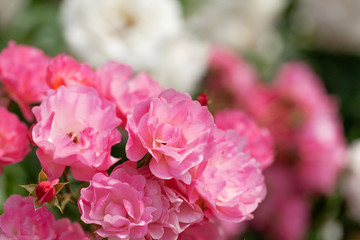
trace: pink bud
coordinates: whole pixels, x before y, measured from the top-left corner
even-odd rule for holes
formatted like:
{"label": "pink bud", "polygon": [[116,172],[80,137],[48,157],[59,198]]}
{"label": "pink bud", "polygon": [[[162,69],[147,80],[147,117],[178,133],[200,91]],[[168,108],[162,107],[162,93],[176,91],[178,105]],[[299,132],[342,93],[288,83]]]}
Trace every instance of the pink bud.
{"label": "pink bud", "polygon": [[198,99],[197,99],[200,103],[202,106],[208,106],[209,101],[208,97],[205,93],[201,93],[198,97]]}
{"label": "pink bud", "polygon": [[54,198],[55,194],[55,189],[49,181],[43,181],[39,183],[36,188],[36,195],[39,201],[38,204],[44,203],[48,202]]}

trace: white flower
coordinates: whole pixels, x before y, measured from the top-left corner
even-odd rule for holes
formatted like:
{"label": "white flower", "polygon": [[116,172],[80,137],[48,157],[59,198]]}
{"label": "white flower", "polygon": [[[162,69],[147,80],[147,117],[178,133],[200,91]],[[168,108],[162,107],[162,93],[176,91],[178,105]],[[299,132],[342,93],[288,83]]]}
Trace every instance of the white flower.
{"label": "white flower", "polygon": [[360,138],[351,144],[348,151],[348,173],[345,178],[342,184],[342,189],[345,197],[348,204],[348,212],[354,219],[360,223],[360,189],[359,185],[360,181]]}
{"label": "white flower", "polygon": [[142,70],[151,68],[158,63],[164,49],[181,31],[183,23],[181,14],[181,8],[178,2],[174,0],[68,0],[64,0],[61,10],[61,19],[64,30],[65,38],[72,50],[81,60],[85,60],[96,66],[102,65],[110,59],[120,61],[131,65],[137,70]]}
{"label": "white flower", "polygon": [[27,0],[0,0],[0,27],[4,27],[5,28],[13,22],[18,15],[26,6],[29,1]]}
{"label": "white flower", "polygon": [[352,52],[356,51],[360,52],[360,1],[354,0],[300,0],[298,3],[298,7],[294,17],[295,29],[309,36],[312,36],[319,45],[321,47],[329,48],[335,50]]}
{"label": "white flower", "polygon": [[208,60],[209,46],[205,43],[193,37],[189,34],[184,33],[184,34],[171,43],[165,51],[165,54],[160,63],[159,67],[150,72],[153,77],[158,80],[163,87],[167,88],[171,87],[184,92],[194,92],[198,86],[204,74],[207,67]]}
{"label": "white flower", "polygon": [[252,48],[258,45],[263,38],[272,35],[274,21],[284,7],[286,0],[253,0],[249,1],[243,0],[209,0],[197,10],[192,11],[189,18],[189,23],[195,31],[206,37],[214,40],[219,43],[228,45],[239,50],[242,50]]}
{"label": "white flower", "polygon": [[182,14],[182,8],[177,0],[64,0],[61,10],[61,18],[65,38],[72,51],[80,60],[88,62],[94,66],[99,66],[110,60],[118,61],[132,66],[136,71],[146,71],[157,80],[165,88],[171,87],[181,91],[194,92],[197,84],[205,71],[207,60],[207,46],[184,31],[185,23]]}

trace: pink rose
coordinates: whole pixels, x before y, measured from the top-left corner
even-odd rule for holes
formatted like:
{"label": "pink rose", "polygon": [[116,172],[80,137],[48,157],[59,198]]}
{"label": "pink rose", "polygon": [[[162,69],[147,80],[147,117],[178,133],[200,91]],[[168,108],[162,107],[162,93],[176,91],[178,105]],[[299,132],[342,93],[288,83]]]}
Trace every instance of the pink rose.
{"label": "pink rose", "polygon": [[30,196],[28,197],[22,197],[18,195],[11,195],[6,201],[4,205],[4,213],[0,217],[0,238],[5,240],[9,239],[34,240],[51,240],[55,239],[55,234],[54,230],[55,218],[53,214],[44,206],[39,209],[35,211],[34,204],[34,198]]}
{"label": "pink rose", "polygon": [[343,135],[343,129],[340,120],[328,114],[320,115],[309,120],[299,132],[297,140],[298,144],[298,155],[301,160],[298,164],[297,173],[299,183],[302,187],[304,191],[312,193],[331,194],[336,187],[338,177],[345,166],[346,162],[346,141]]}
{"label": "pink rose", "polygon": [[179,234],[191,224],[201,221],[203,215],[201,210],[198,206],[190,204],[183,196],[173,189],[165,186],[163,180],[155,178],[146,167],[138,170],[135,168],[136,164],[129,163],[125,163],[114,169],[110,176],[99,173],[93,177],[88,188],[82,190],[79,202],[79,208],[82,215],[81,219],[86,223],[98,224],[101,228],[95,232],[102,237],[115,237],[121,239],[129,239],[140,238],[166,240],[176,239]]}
{"label": "pink rose", "polygon": [[206,208],[210,215],[213,215],[224,221],[235,222],[239,222],[252,218],[252,212],[256,209],[258,205],[264,198],[266,194],[266,188],[264,182],[264,177],[261,172],[258,162],[247,154],[243,152],[243,148],[245,141],[235,131],[231,130],[223,131],[219,129],[216,133],[216,145],[215,154],[210,158],[206,167],[203,173],[199,178],[195,180],[195,189],[200,198],[200,202],[204,201],[204,208]]}
{"label": "pink rose", "polygon": [[42,166],[51,181],[52,180],[60,177],[66,165],[71,166],[74,178],[81,181],[88,181],[97,172],[101,172],[108,171],[106,170],[118,160],[110,156],[111,147],[121,141],[121,135],[117,128],[122,121],[117,118],[114,104],[111,103],[99,96],[96,90],[90,87],[78,85],[72,85],[67,87],[62,86],[56,91],[50,91],[46,99],[38,106],[33,108],[37,122],[33,128],[32,136],[35,144],[39,147],[36,152]]}
{"label": "pink rose", "polygon": [[29,140],[27,134],[28,129],[26,125],[20,121],[18,117],[14,114],[9,112],[6,108],[0,106],[0,167],[5,165],[12,164],[16,163],[24,159],[24,158],[30,150],[29,145]]}
{"label": "pink rose", "polygon": [[90,186],[81,190],[81,196],[78,203],[82,221],[89,224],[98,224],[101,228],[95,231],[99,236],[112,238],[127,239],[143,238],[148,232],[148,224],[154,219],[153,212],[158,211],[161,215],[161,211],[162,202],[160,193],[161,191],[160,186],[154,181],[147,182],[146,178],[138,173],[135,168],[124,166],[121,168],[116,168],[109,177],[102,173],[96,173],[90,182]]}
{"label": "pink rose", "polygon": [[217,99],[210,104],[216,109],[229,108],[243,106],[244,102],[252,102],[252,98],[246,96],[252,96],[256,92],[258,77],[255,70],[243,59],[241,58],[235,53],[227,49],[219,47],[214,47],[212,50],[209,62],[209,72],[206,83],[210,99]]}
{"label": "pink rose", "polygon": [[225,130],[230,129],[234,129],[240,136],[244,136],[246,139],[246,145],[243,151],[248,151],[251,156],[257,160],[260,164],[260,168],[263,169],[271,165],[274,159],[274,145],[273,140],[268,130],[264,128],[260,128],[251,118],[243,112],[239,110],[223,110],[216,113],[215,118],[215,122],[218,128]]}
{"label": "pink rose", "polygon": [[213,134],[214,124],[212,115],[205,106],[201,106],[198,101],[193,101],[188,94],[177,92],[172,88],[163,92],[159,95],[137,105],[133,113],[128,116],[128,121],[126,128],[129,134],[129,138],[126,147],[127,157],[132,161],[138,161],[147,153],[151,153],[152,159],[149,165],[152,173],[156,176],[163,179],[169,179],[173,178],[180,179],[185,183],[189,184],[192,178],[189,170],[200,164],[205,162],[210,155],[213,144]]}
{"label": "pink rose", "polygon": [[202,222],[194,224],[189,227],[179,235],[179,240],[223,240],[227,239],[224,230],[218,221],[209,221],[208,219],[204,219]]}
{"label": "pink rose", "polygon": [[199,223],[193,224],[182,232],[179,236],[178,240],[233,240],[238,239],[237,236],[239,236],[242,231],[244,231],[244,227],[243,223],[237,223],[220,221],[219,219],[215,218],[209,219],[205,218],[204,220]]}
{"label": "pink rose", "polygon": [[90,240],[90,238],[86,236],[84,231],[81,226],[78,222],[71,223],[69,219],[65,218],[58,219],[55,223],[54,229],[56,236],[55,240],[75,240],[73,239],[80,240]]}
{"label": "pink rose", "polygon": [[280,164],[276,164],[265,170],[265,176],[270,194],[267,197],[255,212],[254,220],[251,222],[258,230],[263,231],[265,235],[271,237],[272,239],[287,240],[298,240],[303,239],[306,234],[310,220],[310,206],[308,198],[304,197],[296,183],[296,173],[292,171],[286,166]]}
{"label": "pink rose", "polygon": [[132,113],[136,105],[141,102],[146,100],[151,97],[158,94],[163,91],[162,87],[145,73],[141,73],[133,77],[131,77],[133,73],[131,67],[115,62],[109,62],[97,70],[98,79],[97,86],[98,91],[106,98],[115,103],[116,103],[118,115],[123,121],[121,126],[125,127],[127,119],[127,115]]}
{"label": "pink rose", "polygon": [[2,82],[6,91],[13,100],[18,104],[26,119],[29,121],[33,121],[33,116],[31,112],[31,104],[39,103],[41,101],[45,98],[48,87],[45,79],[46,73],[46,69],[49,59],[41,50],[24,45],[17,45],[13,42],[9,42],[8,47],[2,50],[0,54],[0,79]]}
{"label": "pink rose", "polygon": [[61,54],[51,59],[47,68],[47,74],[46,79],[48,84],[50,88],[54,89],[58,89],[62,85],[67,86],[73,84],[77,84],[87,86],[94,86],[97,77],[95,73],[88,64],[83,63],[79,63],[71,57],[64,54]]}

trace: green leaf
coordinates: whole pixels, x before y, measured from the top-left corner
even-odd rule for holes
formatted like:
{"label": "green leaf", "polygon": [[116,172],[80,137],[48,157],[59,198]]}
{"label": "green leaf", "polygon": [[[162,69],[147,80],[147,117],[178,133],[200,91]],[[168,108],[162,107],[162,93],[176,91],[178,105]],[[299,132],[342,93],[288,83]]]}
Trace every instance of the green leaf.
{"label": "green leaf", "polygon": [[39,199],[36,198],[34,206],[35,206],[35,210],[39,209],[40,208],[44,205],[44,203],[38,204],[39,200]]}
{"label": "green leaf", "polygon": [[63,211],[59,204],[59,202],[56,196],[54,196],[54,197],[50,202],[49,200],[48,205],[57,207],[63,215]]}
{"label": "green leaf", "polygon": [[62,196],[64,196],[64,198],[61,202],[61,209],[64,210],[66,205],[67,205],[67,202],[68,204],[71,200],[72,195],[70,194],[66,194]]}
{"label": "green leaf", "polygon": [[37,184],[30,184],[28,185],[18,185],[21,187],[25,188],[31,195],[35,195],[35,191],[37,186]]}
{"label": "green leaf", "polygon": [[55,194],[59,193],[63,187],[64,186],[67,184],[71,183],[69,182],[64,182],[62,183],[58,183],[54,186],[55,188]]}
{"label": "green leaf", "polygon": [[45,181],[48,181],[47,175],[42,171],[44,170],[41,170],[38,176],[38,183]]}

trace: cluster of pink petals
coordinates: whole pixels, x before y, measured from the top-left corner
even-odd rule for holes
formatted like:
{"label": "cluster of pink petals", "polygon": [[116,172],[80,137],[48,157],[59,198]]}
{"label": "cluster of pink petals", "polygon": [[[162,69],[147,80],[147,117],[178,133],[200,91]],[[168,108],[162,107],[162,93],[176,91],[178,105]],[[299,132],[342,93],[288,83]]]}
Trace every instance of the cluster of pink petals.
{"label": "cluster of pink petals", "polygon": [[27,154],[30,150],[29,145],[29,141],[27,133],[28,130],[26,125],[20,121],[18,117],[14,114],[9,112],[6,108],[0,106],[0,167],[5,165],[12,164],[16,163],[22,160]]}
{"label": "cluster of pink petals", "polygon": [[227,110],[218,111],[215,115],[215,122],[217,127],[224,130],[232,129],[236,131],[239,135],[246,138],[246,143],[245,147],[243,151],[249,152],[250,156],[256,159],[260,164],[260,169],[265,169],[273,163],[274,157],[274,150],[273,152],[274,145],[273,140],[268,130],[264,128],[260,128],[254,121],[250,116],[239,110],[233,109],[225,109]]}
{"label": "cluster of pink petals", "polygon": [[81,219],[86,223],[96,224],[102,227],[95,232],[100,236],[121,239],[177,239],[178,234],[191,224],[202,220],[202,213],[201,209],[191,205],[183,198],[173,190],[164,186],[150,174],[140,174],[132,164],[126,164],[118,167],[112,172],[110,176],[100,173],[95,174],[88,188],[82,189],[79,201],[79,208],[82,215]]}
{"label": "cluster of pink petals", "polygon": [[31,121],[33,118],[31,111],[31,104],[35,104],[38,103],[45,98],[48,87],[46,80],[46,69],[49,59],[42,51],[36,48],[23,45],[17,45],[13,42],[9,42],[9,46],[0,53],[0,79],[7,93],[19,106],[27,120]]}
{"label": "cluster of pink petals", "polygon": [[192,178],[189,170],[203,163],[211,154],[211,149],[213,145],[213,131],[215,127],[214,121],[212,115],[205,106],[201,106],[198,101],[193,101],[188,94],[177,92],[172,88],[137,105],[131,115],[128,115],[128,120],[126,128],[129,134],[129,138],[126,147],[126,153],[128,158],[132,161],[137,161],[144,157],[145,153],[150,153],[152,157],[149,167],[152,173],[156,176],[163,179],[169,179],[173,178],[180,179],[185,183],[189,184]]}
{"label": "cluster of pink petals", "polygon": [[94,88],[78,85],[66,86],[62,86],[56,91],[49,92],[48,95],[39,106],[33,108],[37,122],[33,128],[32,136],[35,144],[39,147],[36,152],[42,166],[45,172],[50,179],[55,179],[60,177],[64,170],[65,166],[71,166],[74,178],[78,180],[87,181],[97,172],[104,172],[119,159],[110,156],[111,147],[121,141],[121,136],[117,128],[122,121],[116,117],[115,105],[102,98]]}
{"label": "cluster of pink petals", "polygon": [[[148,239],[171,240],[191,238],[202,227],[210,231],[199,236],[211,235],[212,239],[222,239],[231,236],[226,233],[227,226],[231,226],[232,233],[236,234],[235,224],[251,218],[254,211],[265,197],[266,191],[262,170],[273,162],[273,142],[267,130],[259,127],[244,113],[231,111],[217,113],[216,122],[206,105],[194,100],[187,94],[170,89],[165,90],[145,73],[140,73],[134,76],[131,67],[115,62],[109,62],[95,71],[88,65],[63,54],[50,59],[36,48],[11,44],[0,53],[0,78],[6,91],[19,105],[28,121],[32,121],[30,106],[40,102],[39,106],[32,107],[37,122],[32,126],[32,141],[38,147],[36,153],[49,180],[38,188],[36,194],[42,203],[53,197],[53,192],[47,191],[48,184],[52,188],[67,167],[71,167],[73,177],[77,180],[90,182],[89,187],[82,189],[78,204],[82,222],[96,226],[96,233],[100,238],[119,239]],[[5,205],[5,212],[0,218],[0,235],[12,239],[54,239],[59,240],[88,239],[78,223],[72,223],[67,219],[56,220],[44,206],[34,213],[34,199],[13,195]],[[29,150],[26,126],[4,108],[0,106],[0,127],[6,135],[0,135],[0,166],[22,160]],[[125,149],[128,161],[119,165],[108,176],[109,168],[120,160],[111,156],[111,148],[122,140],[118,127],[122,127],[128,132],[128,140]],[[10,212],[22,212],[10,219]],[[254,78],[250,70],[247,78]]]}
{"label": "cluster of pink petals", "polygon": [[215,137],[216,149],[214,155],[210,157],[203,173],[195,182],[195,189],[200,199],[206,207],[208,212],[208,216],[214,215],[221,220],[231,222],[239,222],[252,218],[252,212],[256,209],[258,205],[264,198],[266,194],[266,189],[263,176],[258,162],[243,151],[245,140],[240,137],[235,130],[217,130]]}
{"label": "cluster of pink petals", "polygon": [[[250,115],[258,123],[268,129],[273,138],[276,150],[275,165],[270,167],[268,171],[281,165],[284,170],[290,173],[289,188],[297,189],[296,194],[277,194],[275,189],[281,189],[281,182],[269,177],[268,182],[270,187],[269,196],[260,207],[254,221],[259,223],[262,215],[268,223],[270,210],[274,215],[278,215],[278,221],[271,222],[271,225],[260,228],[265,231],[272,231],[276,239],[300,239],[306,231],[309,207],[308,197],[312,194],[328,194],[333,191],[339,175],[345,164],[345,154],[346,144],[337,106],[333,98],[328,95],[321,81],[306,64],[299,62],[288,63],[280,69],[274,81],[268,85],[260,81],[253,70],[246,62],[227,50],[215,48],[210,63],[209,94],[215,96],[224,95],[226,102],[219,106],[214,106],[220,108],[224,105],[233,106],[240,108]],[[232,124],[230,116],[227,125],[236,129],[236,120]],[[250,147],[255,138],[249,138]],[[255,157],[250,149],[250,155]],[[300,218],[293,218],[294,214]],[[226,125],[221,128],[228,129]],[[221,122],[216,121],[221,127]],[[262,158],[260,153],[259,162]],[[261,209],[265,207],[268,211]],[[236,119],[234,114],[232,119]]]}
{"label": "cluster of pink petals", "polygon": [[296,181],[296,173],[281,164],[274,165],[265,171],[265,176],[269,193],[266,199],[255,212],[255,217],[253,223],[259,230],[267,231],[267,235],[273,239],[284,240],[297,240],[304,239],[310,220],[310,205],[307,199],[302,194]]}
{"label": "cluster of pink petals", "polygon": [[215,49],[210,65],[214,68],[215,75],[209,79],[210,83],[215,81],[229,83],[230,95],[234,95],[235,106],[239,106],[247,112],[259,123],[269,129],[274,140],[277,151],[276,161],[295,162],[299,170],[298,181],[304,183],[304,191],[327,194],[334,189],[337,177],[345,164],[345,141],[341,123],[334,99],[328,95],[321,81],[306,64],[299,62],[288,63],[281,68],[275,80],[271,85],[260,82],[254,73],[241,59],[237,59],[234,55],[222,49]]}
{"label": "cluster of pink petals", "polygon": [[127,120],[127,115],[132,113],[135,106],[139,103],[146,100],[151,97],[158,94],[163,91],[162,87],[145,73],[141,73],[132,78],[133,71],[131,67],[115,62],[109,62],[97,69],[97,77],[96,87],[102,96],[116,104],[118,116],[122,119],[122,126],[125,127]]}
{"label": "cluster of pink petals", "polygon": [[[24,240],[68,240],[72,239],[87,240],[91,239],[87,237],[78,223],[72,223],[67,219],[61,219],[57,221],[52,213],[45,207],[35,210],[34,205],[34,197],[22,197],[18,195],[11,195],[4,204],[4,212],[0,217],[0,239],[5,240],[11,240],[15,239]],[[69,238],[71,237],[77,237],[75,238]]]}
{"label": "cluster of pink petals", "polygon": [[67,86],[69,85],[76,84],[86,86],[95,86],[95,84],[97,77],[95,73],[88,64],[83,63],[79,63],[71,57],[61,54],[50,60],[47,69],[46,81],[51,89],[57,89],[63,85]]}

